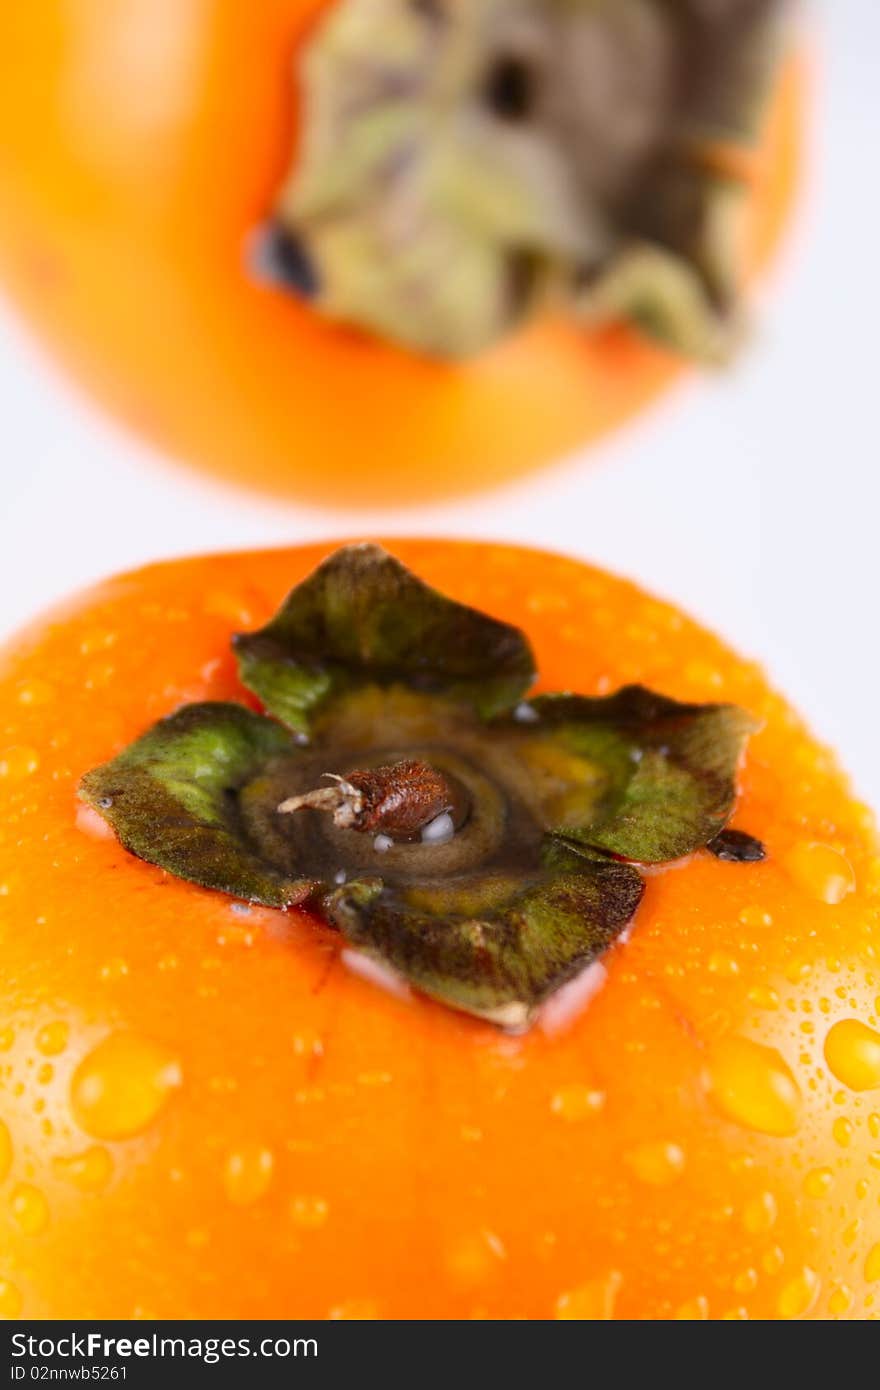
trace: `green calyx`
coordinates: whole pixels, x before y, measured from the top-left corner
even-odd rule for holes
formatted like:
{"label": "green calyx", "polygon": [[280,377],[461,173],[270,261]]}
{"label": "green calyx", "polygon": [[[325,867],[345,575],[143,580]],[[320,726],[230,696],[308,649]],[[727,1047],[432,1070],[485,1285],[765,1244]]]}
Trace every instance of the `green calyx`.
{"label": "green calyx", "polygon": [[525,319],[550,307],[589,324],[624,318],[686,356],[712,362],[727,359],[740,342],[740,224],[748,190],[724,152],[752,145],[779,54],[783,0],[477,0],[421,4],[408,0],[340,0],[316,28],[297,74],[303,120],[295,160],[274,212],[284,248],[277,273],[327,317],[353,323],[417,351],[457,359],[484,350]]}
{"label": "green calyx", "polygon": [[262,701],[266,714],[231,703],[190,704],[161,721],[109,762],[85,774],[79,794],[111,824],[123,846],[134,854],[189,882],[278,909],[307,903],[350,943],[440,1002],[506,1026],[526,1026],[540,1004],[605,950],[632,920],[645,887],[637,864],[662,864],[705,847],[727,860],[758,860],[760,844],[726,825],[734,809],[736,767],[754,721],[732,705],[683,705],[634,685],[604,699],[565,695],[525,698],[534,677],[534,657],[522,632],[432,591],[378,546],[340,549],[291,593],[272,623],[234,641],[242,682]]}
{"label": "green calyx", "polygon": [[160,722],[110,762],[86,774],[80,785],[80,796],[103,815],[127,850],[183,879],[273,907],[288,907],[306,899],[313,885],[266,861],[247,835],[239,795],[273,759],[285,754],[290,738],[281,726],[237,704],[215,702],[188,705]]}

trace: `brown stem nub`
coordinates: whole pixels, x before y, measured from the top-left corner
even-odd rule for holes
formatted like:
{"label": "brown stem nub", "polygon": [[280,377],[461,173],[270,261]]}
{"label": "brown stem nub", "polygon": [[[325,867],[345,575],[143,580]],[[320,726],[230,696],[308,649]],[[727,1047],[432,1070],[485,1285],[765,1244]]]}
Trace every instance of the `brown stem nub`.
{"label": "brown stem nub", "polygon": [[[423,828],[445,813],[454,813],[460,809],[461,795],[443,774],[425,762],[414,760],[403,760],[393,764],[352,772],[343,778],[331,773],[332,785],[289,798],[279,805],[278,812],[285,814],[307,809],[332,812],[336,827],[367,833],[384,834],[395,840],[416,840]],[[456,823],[462,818],[458,815],[453,815]]]}

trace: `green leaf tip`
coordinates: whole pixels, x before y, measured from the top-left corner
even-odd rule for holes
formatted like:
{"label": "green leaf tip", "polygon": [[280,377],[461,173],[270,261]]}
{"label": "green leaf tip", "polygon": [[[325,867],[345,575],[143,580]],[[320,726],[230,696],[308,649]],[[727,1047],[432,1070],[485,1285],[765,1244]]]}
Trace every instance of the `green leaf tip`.
{"label": "green leaf tip", "polygon": [[189,705],[160,721],[114,759],[85,774],[78,794],[108,821],[127,850],[182,879],[241,898],[283,908],[302,902],[314,886],[305,879],[290,877],[268,861],[251,841],[238,804],[238,792],[263,771],[268,762],[288,750],[289,737],[279,725],[238,705],[218,702]]}

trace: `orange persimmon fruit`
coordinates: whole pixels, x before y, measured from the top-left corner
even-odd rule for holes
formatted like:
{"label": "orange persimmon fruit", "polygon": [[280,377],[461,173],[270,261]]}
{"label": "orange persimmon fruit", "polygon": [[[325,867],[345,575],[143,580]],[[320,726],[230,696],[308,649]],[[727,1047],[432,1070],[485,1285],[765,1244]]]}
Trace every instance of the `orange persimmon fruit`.
{"label": "orange persimmon fruit", "polygon": [[395,540],[393,552],[439,590],[522,627],[535,647],[542,687],[602,693],[636,680],[685,700],[736,702],[764,723],[745,756],[734,820],[766,843],[766,862],[730,865],[701,852],[650,877],[630,937],[607,952],[603,985],[577,1016],[515,1036],[420,998],[402,999],[348,970],[337,936],[303,913],[247,906],[182,882],[126,853],[101,818],[75,798],[79,777],[185,701],[245,699],[228,645],[231,632],[258,627],[328,551],[324,546],[168,562],[108,581],[32,627],[4,650],[0,672],[0,1312],[34,1317],[177,1317],[874,1318],[880,1310],[880,875],[873,822],[835,765],[761,673],[679,612],[623,581],[566,558],[501,545]]}
{"label": "orange persimmon fruit", "polygon": [[[13,300],[57,358],[97,400],[166,453],[236,482],[308,499],[365,502],[416,499],[490,485],[560,456],[629,420],[681,376],[682,362],[625,327],[588,331],[563,321],[538,322],[466,364],[443,364],[329,323],[282,289],[260,282],[247,268],[247,241],[268,215],[288,170],[296,120],[292,60],[328,0],[265,0],[248,6],[220,0],[45,0],[0,8],[0,275]],[[753,270],[768,262],[790,208],[802,127],[804,63],[795,57],[782,70],[756,162],[748,257]],[[362,441],[367,437],[375,464],[365,462]]]}

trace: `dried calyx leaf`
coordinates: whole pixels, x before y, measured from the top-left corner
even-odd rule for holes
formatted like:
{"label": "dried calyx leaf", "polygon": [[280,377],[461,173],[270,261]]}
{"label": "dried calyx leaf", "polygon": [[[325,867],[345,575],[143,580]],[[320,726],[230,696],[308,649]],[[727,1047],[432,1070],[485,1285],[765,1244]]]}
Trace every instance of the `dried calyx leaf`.
{"label": "dried calyx leaf", "polygon": [[523,1026],[546,997],[608,947],[633,917],[644,887],[636,864],[660,864],[706,847],[723,859],[758,860],[759,843],[725,828],[734,808],[736,767],[754,721],[733,706],[682,704],[633,685],[610,697],[546,696],[523,702],[534,669],[530,648],[521,632],[434,593],[378,547],[351,546],[339,551],[289,596],[277,618],[259,633],[235,639],[242,678],[266,704],[268,715],[223,702],[185,706],[82,780],[80,795],[105,816],[129,851],[193,883],[278,908],[308,902],[354,946],[397,971],[423,992],[453,1007],[510,1026]]}
{"label": "dried calyx leaf", "polygon": [[495,0],[417,6],[410,0],[338,0],[307,46],[300,75],[304,121],[293,167],[279,198],[270,243],[284,250],[276,259],[278,279],[332,319],[348,320],[419,351],[459,358],[480,351],[530,315],[552,305],[588,322],[624,316],[684,354],[713,362],[728,356],[739,340],[740,225],[748,187],[747,158],[777,63],[786,0]]}

